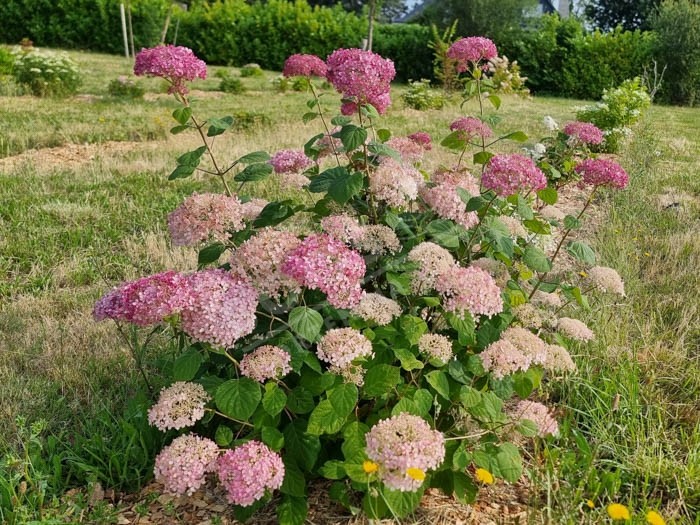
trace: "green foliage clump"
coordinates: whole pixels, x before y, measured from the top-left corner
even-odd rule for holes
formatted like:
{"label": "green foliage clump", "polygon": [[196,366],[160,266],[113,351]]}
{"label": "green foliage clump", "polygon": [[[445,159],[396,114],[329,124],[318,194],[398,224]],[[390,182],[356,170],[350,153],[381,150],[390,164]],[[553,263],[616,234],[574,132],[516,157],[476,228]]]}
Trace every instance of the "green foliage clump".
{"label": "green foliage clump", "polygon": [[263,76],[263,71],[260,65],[256,63],[249,63],[240,68],[240,73],[241,77],[254,77]]}
{"label": "green foliage clump", "polygon": [[134,79],[123,75],[110,81],[107,90],[110,96],[128,99],[138,99],[142,98],[145,92],[144,88],[139,85]]}
{"label": "green foliage clump", "polygon": [[618,88],[605,91],[600,102],[579,109],[576,114],[576,118],[581,121],[593,123],[604,132],[605,138],[601,150],[611,153],[619,151],[622,141],[631,131],[630,126],[637,122],[644,112],[651,104],[651,98],[642,85],[640,78],[636,78],[624,81]]}
{"label": "green foliage clump", "polygon": [[76,64],[65,54],[34,50],[28,52],[19,52],[13,70],[16,82],[26,87],[34,96],[67,96],[76,92],[82,80]]}
{"label": "green foliage clump", "polygon": [[459,85],[458,76],[456,69],[456,62],[447,57],[447,52],[454,41],[457,27],[457,19],[450,26],[441,32],[440,32],[435,24],[431,24],[431,39],[428,43],[428,47],[433,50],[433,73],[434,77],[444,89],[450,91],[457,90]]}
{"label": "green foliage clump", "polygon": [[221,81],[219,85],[219,90],[226,93],[235,94],[240,94],[245,92],[245,88],[241,80],[230,75],[222,77]]}
{"label": "green foliage clump", "polygon": [[414,109],[420,110],[433,109],[441,109],[445,103],[445,95],[430,88],[430,80],[422,79],[419,81],[412,81],[407,92],[401,96],[406,105]]}
{"label": "green foliage clump", "polygon": [[15,56],[9,49],[4,47],[0,47],[0,77],[12,74],[15,60]]}
{"label": "green foliage clump", "polygon": [[397,74],[395,80],[405,82],[417,78],[433,78],[431,67],[432,53],[428,46],[430,38],[430,31],[428,27],[412,24],[388,24],[386,25],[379,25],[375,28],[373,51],[394,61]]}
{"label": "green foliage clump", "polygon": [[505,55],[496,57],[490,60],[488,64],[488,74],[496,92],[506,94],[516,94],[525,95],[529,94],[529,90],[525,85],[527,77],[521,77],[519,64],[515,61],[511,62]]}

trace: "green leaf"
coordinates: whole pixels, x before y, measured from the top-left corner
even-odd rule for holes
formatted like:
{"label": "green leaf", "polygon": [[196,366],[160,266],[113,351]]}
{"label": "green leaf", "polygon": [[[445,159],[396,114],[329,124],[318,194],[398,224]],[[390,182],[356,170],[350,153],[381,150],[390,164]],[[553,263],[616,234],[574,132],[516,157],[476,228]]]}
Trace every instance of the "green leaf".
{"label": "green leaf", "polygon": [[408,371],[417,369],[421,369],[425,366],[421,361],[417,359],[411,351],[407,349],[398,347],[394,347],[393,351],[395,355],[399,360],[403,369]]}
{"label": "green leaf", "polygon": [[414,512],[418,507],[424,492],[424,487],[419,488],[417,491],[409,492],[396,491],[383,487],[382,490],[384,501],[395,518],[404,518]]}
{"label": "green leaf", "polygon": [[308,124],[307,123],[312,121],[318,117],[319,116],[317,112],[307,112],[302,115],[302,120],[304,124]]}
{"label": "green leaf", "polygon": [[184,108],[179,108],[173,111],[172,116],[180,125],[184,126],[188,122],[192,115],[192,109],[189,107],[182,107]]}
{"label": "green leaf", "polygon": [[484,165],[488,163],[489,161],[494,155],[493,153],[486,151],[481,151],[473,154],[473,164],[479,164]]}
{"label": "green leaf", "polygon": [[201,249],[198,254],[198,265],[202,266],[203,265],[209,264],[217,261],[221,255],[226,249],[225,245],[217,242],[207,246]]}
{"label": "green leaf", "polygon": [[503,421],[505,417],[503,413],[503,402],[498,396],[491,392],[483,392],[481,395],[481,400],[475,405],[467,409],[473,417],[481,421],[492,423]]}
{"label": "green leaf", "polygon": [[344,467],[344,462],[337,460],[329,460],[319,469],[319,473],[327,479],[334,480],[338,480],[342,479],[346,477],[346,473]]}
{"label": "green leaf", "polygon": [[580,241],[573,241],[568,244],[566,249],[568,253],[578,260],[588,265],[592,266],[596,264],[596,257],[595,253],[588,244]]}
{"label": "green leaf", "polygon": [[251,182],[264,180],[270,176],[273,171],[273,167],[267,163],[255,163],[247,166],[240,172],[235,175],[234,180],[237,182]]}
{"label": "green leaf", "polygon": [[366,129],[351,124],[347,124],[342,127],[340,131],[334,134],[333,136],[340,139],[344,147],[347,152],[353,151],[366,141],[368,134]]}
{"label": "green leaf", "polygon": [[518,194],[517,197],[516,209],[519,215],[524,219],[529,220],[534,218],[534,214],[529,204],[525,198]]}
{"label": "green leaf", "polygon": [[496,462],[498,466],[497,470],[502,478],[511,483],[517,481],[522,474],[522,470],[523,470],[521,457],[518,448],[514,445],[510,443],[503,443],[498,448],[498,452],[496,456]]}
{"label": "green leaf", "polygon": [[176,161],[178,165],[183,166],[198,166],[201,160],[202,155],[207,150],[206,146],[202,146],[194,150],[186,153],[178,157]]}
{"label": "green leaf", "polygon": [[190,128],[190,126],[186,125],[177,125],[179,126],[175,126],[170,129],[170,133],[174,135],[178,134]]}
{"label": "green leaf", "polygon": [[346,203],[353,197],[361,192],[364,184],[364,175],[358,171],[351,174],[346,173],[334,179],[330,184],[328,190],[328,196],[341,205]]}
{"label": "green leaf", "polygon": [[457,188],[457,192],[462,200],[466,205],[466,211],[475,211],[480,210],[483,206],[487,204],[487,200],[480,196],[476,196],[472,197],[471,194],[462,188]]}
{"label": "green leaf", "polygon": [[299,466],[308,471],[312,470],[317,460],[321,448],[321,444],[318,437],[307,433],[305,427],[307,423],[304,419],[297,418],[284,428],[285,447],[286,453],[291,457],[293,457]]}
{"label": "green leaf", "polygon": [[233,125],[234,119],[232,116],[228,116],[221,118],[213,118],[208,120],[207,122],[209,125],[207,136],[211,137],[219,135],[223,133]]}
{"label": "green leaf", "polygon": [[261,390],[259,384],[251,379],[247,378],[240,378],[227,381],[218,387],[215,394],[215,400],[217,408],[225,415],[241,421],[246,421],[252,416],[259,404],[262,398]]}
{"label": "green leaf", "polygon": [[374,155],[381,156],[387,156],[399,161],[401,160],[401,155],[395,149],[391,148],[385,144],[373,141],[368,144],[368,151]]}
{"label": "green leaf", "polygon": [[173,180],[181,178],[186,178],[192,175],[196,168],[195,166],[179,165],[173,171],[169,176],[167,180]]}
{"label": "green leaf", "polygon": [[476,500],[478,492],[478,487],[471,478],[462,472],[454,472],[453,483],[455,499],[464,504],[473,504]]}
{"label": "green leaf", "polygon": [[422,335],[426,334],[428,330],[427,323],[422,319],[416,316],[408,315],[404,315],[399,320],[399,325],[405,338],[409,341],[411,345],[417,345]]}
{"label": "green leaf", "polygon": [[388,283],[392,286],[399,295],[405,295],[403,296],[411,295],[411,276],[408,274],[400,274],[389,272],[386,275]]}
{"label": "green leaf", "polygon": [[282,412],[287,403],[287,396],[284,391],[279,388],[276,384],[272,384],[269,388],[267,387],[262,399],[262,404],[265,411],[272,416],[275,416]]}
{"label": "green leaf", "polygon": [[253,164],[257,163],[268,162],[271,158],[269,154],[265,151],[256,151],[247,154],[237,159],[236,163],[245,164]]}
{"label": "green leaf", "polygon": [[458,342],[464,346],[472,344],[475,340],[475,322],[470,312],[464,311],[461,316],[450,312],[445,314],[447,320],[449,324],[458,334]]}
{"label": "green leaf", "polygon": [[316,341],[323,325],[323,318],[321,314],[311,308],[303,306],[299,306],[290,311],[288,321],[290,326],[295,333],[304,339],[310,342]]}
{"label": "green leaf", "polygon": [[296,386],[289,394],[287,398],[287,407],[293,414],[303,414],[311,412],[315,405],[312,393],[301,386]]}
{"label": "green leaf", "polygon": [[525,419],[520,419],[515,428],[521,434],[526,437],[534,437],[538,434],[539,430],[537,424],[531,420]]}
{"label": "green leaf", "polygon": [[524,142],[528,140],[528,135],[521,131],[515,131],[501,137],[499,138],[504,139],[508,139],[513,140],[519,142]]}
{"label": "green leaf", "polygon": [[450,390],[448,378],[444,372],[439,370],[435,370],[430,372],[425,376],[428,383],[433,387],[436,392],[446,400],[450,400]]}
{"label": "green leaf", "polygon": [[518,395],[522,399],[527,399],[534,389],[534,385],[530,378],[529,378],[522,373],[517,373],[512,376],[513,380],[513,388]]}
{"label": "green leaf", "polygon": [[341,384],[328,391],[328,399],[333,408],[338,415],[344,418],[351,414],[357,405],[358,397],[358,391],[357,386],[351,383],[341,383]]}
{"label": "green leaf", "polygon": [[487,98],[491,103],[497,111],[500,108],[501,104],[501,98],[496,95],[489,95]]}
{"label": "green leaf", "polygon": [[381,364],[373,366],[367,371],[363,388],[363,394],[368,397],[378,397],[388,392],[401,382],[400,368],[384,364]]}
{"label": "green leaf", "polygon": [[276,451],[280,451],[284,446],[284,437],[282,433],[277,428],[269,426],[262,427],[261,435],[262,441],[271,448]]}
{"label": "green leaf", "polygon": [[541,190],[537,191],[537,195],[539,199],[540,199],[544,202],[549,205],[554,205],[558,200],[558,195],[557,190],[553,188],[548,187]]}
{"label": "green leaf", "polygon": [[346,116],[342,116],[338,115],[339,116],[336,116],[331,119],[331,123],[335,126],[345,126],[351,123],[352,121],[351,117]]}
{"label": "green leaf", "polygon": [[580,220],[575,217],[571,215],[567,215],[564,219],[564,227],[567,229],[573,230],[581,228],[581,224]]}
{"label": "green leaf", "polygon": [[355,462],[346,462],[344,466],[347,476],[354,482],[362,484],[366,486],[370,480],[370,476],[364,471],[362,463]]}
{"label": "green leaf", "polygon": [[452,469],[459,471],[463,471],[468,466],[471,461],[471,453],[467,449],[467,442],[462,442],[458,447],[453,454],[452,459]]}
{"label": "green leaf", "polygon": [[459,360],[455,359],[451,359],[448,364],[447,372],[451,378],[460,383],[464,384],[468,384],[471,382],[471,378],[466,373],[464,365]]}
{"label": "green leaf", "polygon": [[392,409],[391,414],[392,416],[397,415],[402,413],[406,413],[421,416],[421,412],[414,402],[407,398],[402,398],[396,403]]}
{"label": "green leaf", "polygon": [[365,424],[357,421],[353,421],[346,426],[343,431],[343,442],[341,446],[341,449],[346,460],[351,460],[364,454],[364,450],[366,446],[365,434],[369,431],[369,427]]}
{"label": "green leaf", "polygon": [[360,510],[353,506],[349,496],[349,489],[346,483],[335,481],[328,490],[328,494],[331,500],[338,503],[353,514]]}
{"label": "green leaf", "polygon": [[266,226],[273,226],[282,222],[295,213],[296,209],[293,205],[292,201],[274,201],[266,205],[253,223],[256,228],[262,228]]}
{"label": "green leaf", "polygon": [[465,385],[460,388],[459,397],[460,401],[465,408],[468,409],[472,408],[478,405],[481,401],[482,396],[480,392],[474,388],[467,385]]}
{"label": "green leaf", "polygon": [[337,433],[342,427],[348,415],[341,416],[334,408],[329,400],[321,400],[310,415],[307,431],[311,435],[333,434]]}
{"label": "green leaf", "polygon": [[345,176],[349,174],[348,170],[343,167],[336,167],[324,171],[311,179],[308,188],[311,193],[320,193],[328,191],[333,181],[342,176]]}
{"label": "green leaf", "polygon": [[308,505],[306,497],[297,497],[285,495],[277,508],[278,525],[302,525],[305,523],[308,510]]}
{"label": "green leaf", "polygon": [[420,416],[424,417],[428,416],[428,414],[433,405],[433,396],[428,389],[418,389],[413,396],[413,401],[420,412]]}
{"label": "green leaf", "polygon": [[304,498],[306,494],[306,482],[304,474],[294,462],[289,453],[287,452],[283,458],[285,469],[285,475],[283,483],[280,489],[280,493],[301,498]]}
{"label": "green leaf", "polygon": [[544,252],[539,248],[532,245],[528,245],[525,250],[523,256],[523,261],[531,270],[539,272],[546,272],[550,271],[552,267],[551,262]]}
{"label": "green leaf", "polygon": [[445,248],[451,249],[455,249],[459,247],[459,240],[463,230],[457,226],[454,222],[444,219],[438,219],[429,223],[426,229],[426,233],[438,244]]}
{"label": "green leaf", "polygon": [[466,142],[463,138],[463,133],[459,130],[451,133],[444,138],[440,143],[442,146],[455,151],[462,151],[466,146]]}
{"label": "green leaf", "polygon": [[549,235],[551,232],[551,227],[549,223],[535,219],[523,221],[523,225],[530,231],[536,234],[545,235]]}
{"label": "green leaf", "polygon": [[189,381],[194,378],[203,360],[202,355],[195,349],[191,349],[178,357],[173,364],[173,369],[172,373],[174,381]]}
{"label": "green leaf", "polygon": [[227,447],[233,440],[234,434],[232,429],[225,425],[219,425],[215,433],[214,439],[217,444],[222,447]]}
{"label": "green leaf", "polygon": [[391,137],[391,130],[382,128],[377,130],[377,135],[378,139],[382,142],[384,142],[388,141]]}

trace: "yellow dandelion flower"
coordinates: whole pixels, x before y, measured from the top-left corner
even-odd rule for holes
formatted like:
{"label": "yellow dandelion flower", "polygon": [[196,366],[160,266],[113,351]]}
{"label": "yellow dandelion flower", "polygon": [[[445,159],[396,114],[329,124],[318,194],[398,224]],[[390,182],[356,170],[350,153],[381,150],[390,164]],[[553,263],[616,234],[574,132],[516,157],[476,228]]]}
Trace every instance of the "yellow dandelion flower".
{"label": "yellow dandelion flower", "polygon": [[585,278],[589,276],[588,275],[585,271],[580,271],[579,274],[580,276]]}
{"label": "yellow dandelion flower", "polygon": [[644,252],[644,256],[649,257],[651,256],[650,252]]}
{"label": "yellow dandelion flower", "polygon": [[613,503],[607,506],[607,512],[611,519],[616,520],[622,520],[626,521],[630,520],[630,513],[627,507],[621,504],[617,503]]}
{"label": "yellow dandelion flower", "polygon": [[666,523],[661,515],[655,511],[651,510],[646,515],[646,521],[651,525],[665,525]]}
{"label": "yellow dandelion flower", "polygon": [[586,499],[586,506],[591,509],[593,509],[595,508],[595,504],[592,499],[588,499],[587,501]]}
{"label": "yellow dandelion flower", "polygon": [[417,481],[422,481],[425,479],[426,475],[425,473],[422,469],[414,467],[410,467],[406,470],[406,474],[411,478]]}
{"label": "yellow dandelion flower", "polygon": [[363,469],[365,473],[370,474],[374,473],[378,470],[379,466],[378,464],[374,462],[369,460],[365,460],[363,463]]}
{"label": "yellow dandelion flower", "polygon": [[484,484],[494,484],[494,478],[492,474],[488,470],[481,468],[476,468],[475,475],[478,481]]}

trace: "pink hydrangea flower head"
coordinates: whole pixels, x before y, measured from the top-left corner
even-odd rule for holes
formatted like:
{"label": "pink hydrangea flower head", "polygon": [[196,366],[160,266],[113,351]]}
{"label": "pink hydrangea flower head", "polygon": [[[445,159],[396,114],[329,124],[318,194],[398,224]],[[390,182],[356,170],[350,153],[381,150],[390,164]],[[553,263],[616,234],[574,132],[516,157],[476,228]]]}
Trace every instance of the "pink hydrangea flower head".
{"label": "pink hydrangea flower head", "polygon": [[179,429],[192,426],[204,416],[204,408],[206,403],[210,398],[202,386],[196,383],[179,381],[160,391],[158,402],[148,411],[148,422],[162,431],[166,431],[170,429]]}
{"label": "pink hydrangea flower head", "polygon": [[627,185],[629,181],[629,176],[619,164],[613,161],[605,159],[586,159],[574,167],[575,172],[582,177],[583,183],[595,186],[608,186],[619,189],[624,189]]}
{"label": "pink hydrangea flower head", "polygon": [[474,315],[483,315],[490,316],[500,313],[503,309],[503,301],[501,295],[501,291],[490,274],[478,267],[471,267],[465,268],[455,265],[451,270],[441,274],[436,280],[435,289],[442,294],[444,310],[461,315],[467,310]]}
{"label": "pink hydrangea flower head", "polygon": [[340,368],[344,368],[350,364],[355,360],[364,357],[369,357],[373,355],[372,344],[362,333],[357,330],[349,328],[338,328],[329,330],[321,339],[317,345],[317,354],[320,360],[328,363],[333,366]]}
{"label": "pink hydrangea flower head", "polygon": [[600,266],[591,267],[587,272],[588,278],[600,291],[607,293],[613,293],[623,297],[625,296],[625,292],[624,283],[618,272],[612,268]]}
{"label": "pink hydrangea flower head", "polygon": [[384,113],[390,102],[389,94],[391,81],[395,75],[395,70],[393,62],[372,52],[359,49],[337,49],[327,59],[327,79],[349,102],[344,104],[340,111],[344,114],[350,114],[356,112],[358,104],[372,104],[380,114]]}
{"label": "pink hydrangea flower head", "polygon": [[423,483],[423,479],[417,479],[409,474],[409,469],[418,469],[424,472],[438,468],[444,460],[445,454],[445,443],[443,435],[439,431],[431,429],[427,422],[418,416],[405,413],[401,413],[386,419],[381,420],[373,426],[366,435],[366,449],[368,458],[379,465],[378,475],[387,487],[401,491],[417,491]]}
{"label": "pink hydrangea flower head", "polygon": [[352,310],[352,314],[362,318],[366,321],[371,321],[381,326],[387,325],[396,317],[400,316],[402,312],[402,307],[395,301],[378,293],[367,293],[362,298],[357,306]]}
{"label": "pink hydrangea flower head", "polygon": [[463,72],[467,71],[472,63],[477,63],[483,60],[489,60],[495,58],[498,54],[497,48],[492,40],[484,37],[466,37],[458,40],[451,45],[447,52],[447,57],[457,62],[457,72]]}
{"label": "pink hydrangea flower head", "polygon": [[170,82],[169,94],[177,93],[185,96],[189,91],[185,84],[186,81],[192,81],[198,78],[205,79],[207,72],[206,63],[195,56],[191,49],[181,46],[166,45],[143,49],[135,56],[134,74],[138,76],[144,75],[161,77]]}
{"label": "pink hydrangea flower head", "polygon": [[436,244],[429,242],[422,242],[410,250],[407,257],[409,261],[418,264],[418,268],[412,272],[412,291],[416,294],[425,294],[435,289],[437,281],[441,275],[452,270],[455,264],[454,258],[449,251]]}
{"label": "pink hydrangea flower head", "polygon": [[419,131],[409,135],[408,134],[408,138],[421,145],[426,151],[430,151],[432,148],[432,140],[430,136],[427,132]]}
{"label": "pink hydrangea flower head", "polygon": [[562,131],[575,141],[573,144],[580,143],[594,145],[602,144],[604,138],[602,130],[593,124],[586,122],[575,121],[566,124]]}
{"label": "pink hydrangea flower head", "polygon": [[251,221],[257,218],[262,211],[268,203],[268,201],[264,199],[260,198],[254,198],[242,204],[242,214],[244,219]]}
{"label": "pink hydrangea flower head", "polygon": [[166,492],[178,495],[192,494],[204,484],[206,473],[214,471],[219,451],[218,446],[212,440],[191,434],[186,434],[176,438],[158,454],[155,460],[154,472],[156,481],[163,484]]}
{"label": "pink hydrangea flower head", "polygon": [[379,224],[377,225],[371,225],[363,226],[360,235],[352,245],[361,252],[377,255],[383,255],[397,253],[401,248],[401,244],[395,232],[389,226]]}
{"label": "pink hydrangea flower head", "polygon": [[459,170],[440,170],[433,177],[434,186],[422,188],[420,194],[425,203],[440,217],[450,219],[466,228],[470,228],[478,223],[478,214],[466,211],[466,205],[457,192],[458,187],[466,190],[472,197],[480,194],[478,182],[468,172]]}
{"label": "pink hydrangea flower head", "polygon": [[391,158],[385,158],[369,176],[369,188],[376,198],[392,207],[403,208],[410,202],[417,198],[419,189],[424,183],[421,173],[412,166],[403,164]]}
{"label": "pink hydrangea flower head", "polygon": [[567,337],[579,341],[586,342],[595,339],[595,334],[587,325],[579,320],[571,318],[564,317],[557,320],[557,330]]}
{"label": "pink hydrangea flower head", "polygon": [[521,400],[516,406],[510,415],[518,420],[529,420],[535,423],[537,427],[539,437],[545,437],[549,435],[557,436],[558,432],[558,422],[551,416],[547,407],[540,403],[527,400]]}
{"label": "pink hydrangea flower head", "polygon": [[327,71],[327,67],[324,61],[317,56],[312,54],[294,54],[287,58],[284,64],[282,73],[286,77],[302,76],[307,77],[317,76],[318,77],[326,77]]}
{"label": "pink hydrangea flower head", "polygon": [[386,143],[386,145],[395,150],[401,155],[402,160],[408,163],[418,163],[423,159],[425,148],[419,143],[408,137],[399,137],[391,137]]}
{"label": "pink hydrangea flower head", "polygon": [[478,118],[470,117],[462,117],[451,123],[450,128],[451,131],[458,131],[460,138],[465,141],[469,142],[476,138],[485,139],[493,136],[493,132],[489,126]]}
{"label": "pink hydrangea flower head", "polygon": [[168,226],[173,244],[177,246],[193,246],[209,240],[224,242],[228,239],[229,233],[241,230],[245,227],[244,219],[245,215],[244,205],[236,197],[210,193],[199,194],[195,193],[186,199],[182,205],[168,215]]}
{"label": "pink hydrangea flower head", "polygon": [[258,302],[258,292],[249,282],[220,269],[210,269],[194,273],[188,277],[192,292],[190,303],[183,309],[181,319],[182,329],[192,340],[207,343],[219,348],[229,348],[240,338],[251,333],[255,326],[255,313]]}
{"label": "pink hydrangea flower head", "polygon": [[547,344],[546,347],[546,358],[543,367],[547,370],[558,372],[571,372],[576,370],[577,368],[568,351],[560,345]]}
{"label": "pink hydrangea flower head", "polygon": [[418,347],[420,352],[443,363],[447,363],[454,357],[451,340],[445,336],[438,334],[434,334],[426,333],[421,336],[418,342]]}
{"label": "pink hydrangea flower head", "polygon": [[504,331],[501,335],[501,339],[505,340],[512,344],[522,353],[530,358],[531,362],[537,364],[543,364],[546,360],[546,343],[529,330],[521,327],[511,326]]}
{"label": "pink hydrangea flower head", "polygon": [[529,158],[519,154],[500,154],[491,158],[488,162],[482,176],[482,183],[485,188],[495,191],[499,196],[506,197],[522,191],[539,190],[545,188],[547,183],[544,173]]}
{"label": "pink hydrangea flower head", "polygon": [[216,470],[220,481],[227,493],[227,497],[230,503],[242,506],[250,506],[256,501],[264,497],[267,490],[272,491],[280,488],[284,480],[285,468],[281,456],[259,441],[254,440],[227,451],[219,457],[216,463]]}
{"label": "pink hydrangea flower head", "polygon": [[364,260],[359,253],[348,248],[344,243],[325,234],[307,236],[299,246],[288,254],[281,267],[282,272],[298,281],[302,286],[320,290],[326,294],[329,303],[336,308],[351,308],[358,304],[363,293],[361,285],[366,268]]}
{"label": "pink hydrangea flower head", "polygon": [[325,217],[321,219],[321,226],[324,231],[333,238],[347,244],[351,245],[363,235],[363,228],[355,217],[345,214],[339,214]]}
{"label": "pink hydrangea flower head", "polygon": [[307,157],[303,151],[297,150],[282,150],[275,153],[269,162],[273,167],[276,174],[300,173],[304,171],[313,164],[313,161]]}
{"label": "pink hydrangea flower head", "polygon": [[241,375],[251,378],[259,382],[263,383],[269,379],[277,379],[285,376],[292,370],[290,365],[291,359],[291,355],[285,350],[279,347],[271,345],[264,345],[257,348],[252,352],[245,355],[240,362],[240,367]]}
{"label": "pink hydrangea flower head", "polygon": [[125,321],[141,326],[146,326],[159,323],[166,318],[181,311],[188,301],[189,295],[189,288],[187,280],[183,275],[171,270],[125,283],[109,292],[96,303],[92,314],[96,320],[112,319],[116,321]]}
{"label": "pink hydrangea flower head", "polygon": [[501,379],[506,376],[514,373],[518,371],[527,371],[532,363],[531,357],[522,352],[514,345],[505,339],[502,338],[490,344],[484,351],[483,350],[479,355],[485,370],[489,371],[497,379]]}

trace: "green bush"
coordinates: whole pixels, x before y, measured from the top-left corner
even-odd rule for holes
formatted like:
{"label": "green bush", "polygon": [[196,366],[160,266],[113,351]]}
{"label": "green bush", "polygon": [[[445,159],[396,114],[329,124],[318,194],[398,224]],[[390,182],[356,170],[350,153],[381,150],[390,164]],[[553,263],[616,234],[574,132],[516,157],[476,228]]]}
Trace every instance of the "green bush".
{"label": "green bush", "polygon": [[443,93],[434,90],[430,88],[430,81],[426,79],[422,79],[419,81],[414,81],[410,82],[410,87],[407,92],[401,96],[406,105],[414,109],[420,110],[433,109],[441,109],[445,103],[445,97]]}
{"label": "green bush", "polygon": [[263,76],[263,71],[260,65],[254,63],[250,63],[241,67],[240,72],[241,77],[250,77]]}
{"label": "green bush", "polygon": [[109,82],[107,90],[109,95],[117,98],[134,99],[138,99],[143,97],[145,90],[133,79],[123,75]]}
{"label": "green bush", "polygon": [[430,29],[424,26],[409,24],[389,24],[377,26],[375,31],[373,51],[386,58],[390,58],[394,61],[397,74],[396,81],[406,82],[411,79],[424,78],[432,80],[433,76],[432,65],[433,55],[432,51],[428,46],[431,36]]}
{"label": "green bush", "polygon": [[34,96],[67,96],[76,92],[81,82],[80,75],[76,64],[65,54],[34,50],[29,52],[19,52],[14,65],[13,72],[16,82],[26,87]]}
{"label": "green bush", "polygon": [[240,94],[244,92],[245,88],[241,80],[232,76],[228,75],[223,77],[219,85],[219,90],[226,93],[235,94]]}
{"label": "green bush", "polygon": [[0,77],[7,75],[11,75],[13,71],[14,61],[15,63],[15,57],[10,50],[4,47],[0,47]]}

